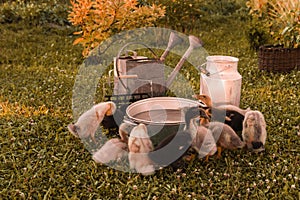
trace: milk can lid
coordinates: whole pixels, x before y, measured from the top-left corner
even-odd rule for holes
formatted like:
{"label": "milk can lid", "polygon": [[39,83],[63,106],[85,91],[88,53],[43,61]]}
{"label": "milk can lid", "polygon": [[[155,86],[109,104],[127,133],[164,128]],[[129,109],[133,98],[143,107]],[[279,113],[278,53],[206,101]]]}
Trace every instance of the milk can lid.
{"label": "milk can lid", "polygon": [[207,61],[214,62],[225,62],[223,61],[228,62],[238,62],[239,60],[239,59],[235,57],[229,56],[216,55],[214,56],[208,56],[206,57]]}

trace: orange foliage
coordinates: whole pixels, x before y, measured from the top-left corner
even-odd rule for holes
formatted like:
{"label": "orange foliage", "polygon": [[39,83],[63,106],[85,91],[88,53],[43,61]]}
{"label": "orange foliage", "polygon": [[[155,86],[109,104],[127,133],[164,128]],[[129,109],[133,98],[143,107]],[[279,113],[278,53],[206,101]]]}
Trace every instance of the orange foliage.
{"label": "orange foliage", "polygon": [[126,30],[149,26],[154,26],[156,20],[164,16],[165,12],[165,7],[155,5],[149,6],[138,6],[137,0],[71,0],[71,11],[68,17],[69,21],[75,26],[78,26],[81,30],[74,33],[81,36],[75,40],[73,44],[80,44],[84,46],[83,56],[87,56],[91,50],[100,44],[104,40],[116,33]]}

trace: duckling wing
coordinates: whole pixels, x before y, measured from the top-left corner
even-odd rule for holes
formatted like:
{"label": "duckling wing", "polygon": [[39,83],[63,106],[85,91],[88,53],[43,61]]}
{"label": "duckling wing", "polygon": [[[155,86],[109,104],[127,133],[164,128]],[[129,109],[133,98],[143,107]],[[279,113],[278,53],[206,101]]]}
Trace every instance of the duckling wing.
{"label": "duckling wing", "polygon": [[226,148],[230,149],[234,149],[243,148],[244,146],[244,144],[241,140],[238,135],[234,134],[232,134],[232,136],[231,134],[228,142],[229,146]]}
{"label": "duckling wing", "polygon": [[241,148],[245,145],[244,144],[239,137],[232,128],[228,125],[223,123],[217,122],[211,122],[209,126],[211,130],[216,141],[217,145],[227,149],[232,149]]}

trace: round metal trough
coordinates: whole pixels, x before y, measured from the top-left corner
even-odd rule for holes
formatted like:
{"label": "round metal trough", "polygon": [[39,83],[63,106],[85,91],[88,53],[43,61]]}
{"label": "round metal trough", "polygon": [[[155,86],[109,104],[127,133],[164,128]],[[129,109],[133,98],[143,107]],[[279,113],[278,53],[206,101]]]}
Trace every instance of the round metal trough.
{"label": "round metal trough", "polygon": [[185,123],[185,110],[190,107],[197,106],[200,104],[196,101],[182,98],[172,97],[153,97],[155,98],[150,98],[138,101],[133,103],[127,107],[126,112],[127,117],[134,123],[143,123],[149,125],[180,125]]}

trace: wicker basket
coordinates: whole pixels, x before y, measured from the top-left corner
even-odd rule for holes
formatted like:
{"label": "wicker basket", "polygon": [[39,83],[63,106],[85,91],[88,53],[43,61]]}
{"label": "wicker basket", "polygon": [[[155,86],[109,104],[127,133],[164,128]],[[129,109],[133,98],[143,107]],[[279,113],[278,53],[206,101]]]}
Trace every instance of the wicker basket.
{"label": "wicker basket", "polygon": [[294,69],[300,69],[300,48],[283,48],[282,46],[264,45],[259,48],[258,57],[258,63],[259,69],[268,71],[283,72],[288,72]]}

